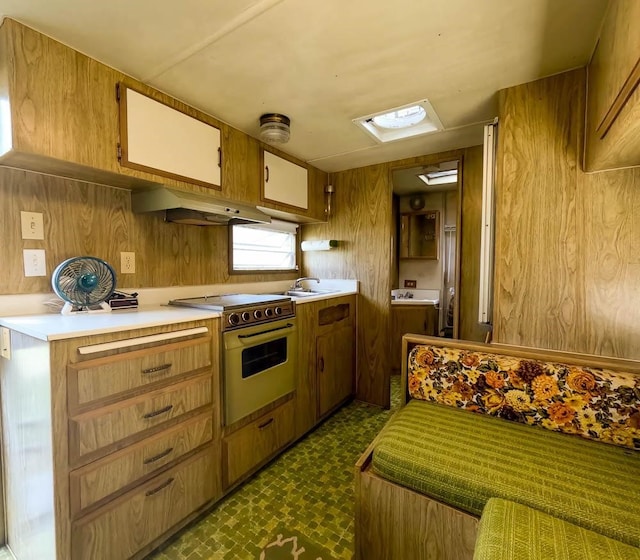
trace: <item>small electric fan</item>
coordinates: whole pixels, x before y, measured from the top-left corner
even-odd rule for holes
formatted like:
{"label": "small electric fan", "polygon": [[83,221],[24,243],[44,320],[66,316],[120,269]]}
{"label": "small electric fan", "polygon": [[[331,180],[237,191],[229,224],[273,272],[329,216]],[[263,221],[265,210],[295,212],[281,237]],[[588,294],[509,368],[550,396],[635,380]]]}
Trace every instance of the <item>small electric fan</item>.
{"label": "small electric fan", "polygon": [[52,286],[54,291],[65,303],[61,311],[64,316],[76,312],[111,312],[111,307],[106,301],[113,293],[116,286],[116,277],[113,268],[106,262],[95,257],[84,256],[71,258],[60,263],[54,271],[52,277]]}

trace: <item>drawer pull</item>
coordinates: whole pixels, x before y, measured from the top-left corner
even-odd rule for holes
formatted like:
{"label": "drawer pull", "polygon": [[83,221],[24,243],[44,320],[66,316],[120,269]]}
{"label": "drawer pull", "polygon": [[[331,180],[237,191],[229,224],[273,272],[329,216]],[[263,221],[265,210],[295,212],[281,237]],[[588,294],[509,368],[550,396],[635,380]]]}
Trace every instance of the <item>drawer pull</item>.
{"label": "drawer pull", "polygon": [[174,405],[167,405],[165,407],[155,411],[147,413],[143,415],[143,418],[148,419],[168,412],[172,410],[173,406]]}
{"label": "drawer pull", "polygon": [[145,496],[149,497],[156,494],[169,486],[173,483],[175,479],[172,477],[166,481],[162,484],[156,488],[148,491],[145,494]]}
{"label": "drawer pull", "polygon": [[159,366],[148,368],[142,370],[140,371],[144,374],[150,374],[155,373],[169,369],[172,367],[172,363],[168,363]]}
{"label": "drawer pull", "polygon": [[171,447],[152,457],[143,460],[143,463],[146,465],[153,463],[167,456],[172,452],[174,448],[172,447]]}
{"label": "drawer pull", "polygon": [[258,426],[258,429],[262,430],[263,429],[270,425],[274,420],[274,418],[273,417]]}

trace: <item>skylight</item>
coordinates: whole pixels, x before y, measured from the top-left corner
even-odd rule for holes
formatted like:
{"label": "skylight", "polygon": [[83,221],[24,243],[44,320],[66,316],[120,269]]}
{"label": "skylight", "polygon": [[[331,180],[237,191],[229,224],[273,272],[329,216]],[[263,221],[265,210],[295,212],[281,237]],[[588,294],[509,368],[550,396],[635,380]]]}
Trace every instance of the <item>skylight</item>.
{"label": "skylight", "polygon": [[442,124],[428,100],[421,101],[386,110],[381,112],[354,119],[353,122],[375,138],[379,142],[389,142],[438,131],[443,129]]}
{"label": "skylight", "polygon": [[389,129],[406,128],[417,124],[426,118],[426,112],[424,108],[419,105],[415,105],[403,109],[397,110],[381,115],[376,116],[371,119],[376,126]]}
{"label": "skylight", "polygon": [[425,174],[420,174],[416,176],[427,185],[432,186],[446,184],[456,183],[458,178],[458,173],[456,169],[452,170],[448,170],[436,172],[432,172]]}

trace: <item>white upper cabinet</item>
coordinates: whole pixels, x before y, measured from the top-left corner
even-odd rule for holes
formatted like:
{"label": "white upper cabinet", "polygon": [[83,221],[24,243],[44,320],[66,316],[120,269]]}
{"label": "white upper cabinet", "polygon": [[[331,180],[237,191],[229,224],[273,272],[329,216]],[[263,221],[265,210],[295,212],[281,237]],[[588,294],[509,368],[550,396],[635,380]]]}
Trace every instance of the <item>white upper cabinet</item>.
{"label": "white upper cabinet", "polygon": [[219,129],[120,84],[120,114],[121,164],[124,166],[182,180],[204,186],[219,189],[221,184],[221,138]]}
{"label": "white upper cabinet", "polygon": [[308,170],[305,168],[273,154],[267,151],[263,151],[263,200],[306,210],[308,210]]}

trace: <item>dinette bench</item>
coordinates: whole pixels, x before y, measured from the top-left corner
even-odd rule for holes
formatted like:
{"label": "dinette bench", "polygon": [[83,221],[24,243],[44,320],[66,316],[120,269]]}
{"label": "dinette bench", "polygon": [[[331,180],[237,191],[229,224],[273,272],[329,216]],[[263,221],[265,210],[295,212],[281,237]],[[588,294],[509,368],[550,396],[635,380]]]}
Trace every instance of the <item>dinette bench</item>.
{"label": "dinette bench", "polygon": [[640,551],[640,403],[640,362],[496,345],[485,345],[408,335],[403,340],[403,390],[405,402],[361,458],[356,467],[356,558],[371,560],[396,558],[458,560],[474,558],[479,520],[491,498],[511,502]]}

